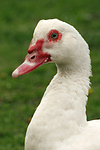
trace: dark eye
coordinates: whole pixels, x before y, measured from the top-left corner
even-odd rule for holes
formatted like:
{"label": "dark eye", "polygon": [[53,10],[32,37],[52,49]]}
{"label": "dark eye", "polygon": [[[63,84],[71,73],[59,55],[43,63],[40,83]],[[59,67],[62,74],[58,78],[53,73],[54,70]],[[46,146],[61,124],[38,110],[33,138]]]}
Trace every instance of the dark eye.
{"label": "dark eye", "polygon": [[54,29],[52,29],[48,34],[47,36],[50,43],[51,42],[58,42],[56,41],[61,40],[62,34],[58,31]]}
{"label": "dark eye", "polygon": [[57,39],[58,38],[58,34],[57,33],[53,33],[52,35],[51,33],[51,39]]}

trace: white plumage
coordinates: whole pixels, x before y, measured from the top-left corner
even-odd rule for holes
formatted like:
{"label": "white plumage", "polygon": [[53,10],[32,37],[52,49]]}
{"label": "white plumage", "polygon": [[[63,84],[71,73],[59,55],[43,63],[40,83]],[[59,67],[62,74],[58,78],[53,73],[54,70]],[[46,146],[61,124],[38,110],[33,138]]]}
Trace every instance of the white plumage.
{"label": "white plumage", "polygon": [[[12,73],[14,78],[20,75],[28,72],[36,68],[40,65],[49,61],[57,64],[57,73],[52,80],[47,88],[41,101],[29,125],[26,133],[25,142],[25,150],[100,150],[100,120],[87,121],[86,112],[86,105],[89,86],[90,82],[88,77],[91,76],[91,63],[88,46],[82,37],[75,28],[68,24],[59,20],[55,19],[50,19],[48,20],[41,20],[36,27],[34,32],[32,41],[29,48],[29,54],[27,55],[24,63],[25,67],[23,68],[23,64]],[[39,65],[37,66],[38,56],[43,59]],[[46,79],[41,78],[42,81]],[[40,50],[42,53],[44,54],[40,54]],[[27,67],[29,69],[25,71]],[[24,69],[24,71],[19,71]],[[29,71],[30,66],[31,68]]]}

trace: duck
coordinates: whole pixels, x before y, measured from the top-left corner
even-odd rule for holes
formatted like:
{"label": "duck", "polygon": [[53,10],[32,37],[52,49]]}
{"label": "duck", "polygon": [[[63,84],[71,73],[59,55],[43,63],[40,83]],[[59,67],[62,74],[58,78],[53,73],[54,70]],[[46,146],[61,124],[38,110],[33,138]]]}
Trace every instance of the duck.
{"label": "duck", "polygon": [[36,110],[29,124],[26,132],[25,141],[25,150],[100,150],[100,120],[95,120],[87,121],[86,110],[86,106],[88,98],[88,91],[90,87],[90,76],[92,75],[91,66],[91,62],[89,46],[78,31],[71,25],[58,19],[48,19],[46,20],[40,20],[37,25],[34,31],[32,39],[28,49],[28,53],[25,58],[24,62],[16,69],[12,72],[12,77],[15,78],[26,73],[30,72],[43,64],[50,63],[55,63],[57,67],[57,73],[51,81],[46,90],[39,105]]}

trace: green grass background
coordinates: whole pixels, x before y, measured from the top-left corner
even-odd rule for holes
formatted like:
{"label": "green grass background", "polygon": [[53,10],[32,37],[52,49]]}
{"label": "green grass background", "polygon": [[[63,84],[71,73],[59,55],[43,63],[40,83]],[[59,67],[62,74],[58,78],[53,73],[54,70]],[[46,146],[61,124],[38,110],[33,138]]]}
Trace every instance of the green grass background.
{"label": "green grass background", "polygon": [[42,96],[44,92],[46,87],[56,72],[56,68],[54,64],[47,64],[43,66],[28,74],[22,76],[14,80],[11,76],[12,71],[19,65],[23,62],[24,58],[27,53],[28,46],[30,42],[32,37],[32,33],[37,23],[41,19],[58,18],[71,24],[79,31],[88,43],[90,47],[91,51],[92,66],[93,72],[93,78],[91,78],[93,92],[89,96],[89,100],[87,106],[87,110],[88,120],[93,119],[100,118],[100,0],[54,0],[2,0],[0,3],[0,150],[20,150],[24,149],[24,140],[26,129],[30,119],[39,103]]}

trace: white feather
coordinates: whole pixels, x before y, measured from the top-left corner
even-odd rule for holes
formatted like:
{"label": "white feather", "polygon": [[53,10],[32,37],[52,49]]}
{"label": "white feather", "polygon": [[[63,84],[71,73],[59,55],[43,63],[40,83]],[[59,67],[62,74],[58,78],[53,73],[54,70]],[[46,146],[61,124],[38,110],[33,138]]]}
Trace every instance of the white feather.
{"label": "white feather", "polygon": [[[56,19],[52,19],[50,20],[44,20],[40,21],[35,29],[33,40],[35,44],[38,39],[44,39],[43,52],[48,52],[51,56],[53,61],[57,66],[57,73],[47,88],[41,101],[28,127],[25,140],[25,150],[100,150],[100,120],[91,121],[87,122],[86,111],[86,105],[89,86],[90,82],[89,77],[91,74],[91,63],[88,46],[82,37],[75,28],[68,24],[64,22],[60,21]],[[51,46],[48,47],[45,43],[47,40],[47,34],[51,29],[55,29],[62,33],[62,39]]]}

